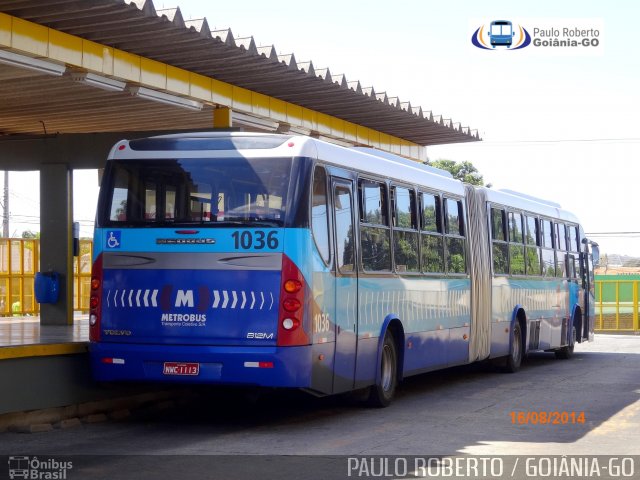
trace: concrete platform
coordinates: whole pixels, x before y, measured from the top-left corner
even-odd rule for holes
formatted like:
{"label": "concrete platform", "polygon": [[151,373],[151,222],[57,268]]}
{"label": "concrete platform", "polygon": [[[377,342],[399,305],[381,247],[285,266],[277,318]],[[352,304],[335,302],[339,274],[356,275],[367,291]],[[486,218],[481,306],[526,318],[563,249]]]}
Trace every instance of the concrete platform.
{"label": "concrete platform", "polygon": [[71,354],[86,353],[89,339],[88,315],[75,315],[74,324],[67,326],[41,326],[39,317],[0,317],[0,360],[18,358]]}

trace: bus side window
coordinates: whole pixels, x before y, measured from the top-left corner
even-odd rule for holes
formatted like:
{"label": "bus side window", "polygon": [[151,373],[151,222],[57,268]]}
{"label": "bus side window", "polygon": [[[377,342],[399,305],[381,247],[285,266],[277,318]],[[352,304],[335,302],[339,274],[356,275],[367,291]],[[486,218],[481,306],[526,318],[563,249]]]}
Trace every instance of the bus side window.
{"label": "bus side window", "polygon": [[465,232],[464,225],[464,213],[462,201],[457,200],[450,198],[444,198],[445,224],[445,245],[447,273],[466,273],[466,251],[464,237]]}
{"label": "bus side window", "polygon": [[388,225],[386,200],[385,195],[385,185],[380,183],[361,179],[359,187],[361,198],[361,222],[371,224]]}
{"label": "bus side window", "polygon": [[565,225],[560,223],[556,223],[557,235],[558,247],[556,247],[560,250],[567,250],[566,241],[566,230]]}
{"label": "bus side window", "polygon": [[568,250],[574,252],[580,252],[578,240],[577,227],[573,226],[569,226],[568,228],[567,226],[568,232],[568,240],[569,244],[568,246]]}
{"label": "bus side window", "polygon": [[513,275],[525,275],[524,240],[523,233],[522,214],[515,212],[509,212],[509,257],[510,273]]}
{"label": "bus side window", "polygon": [[542,274],[541,265],[541,258],[539,246],[540,242],[539,227],[538,218],[527,216],[525,217],[526,231],[525,241],[526,245],[525,249],[526,255],[526,275],[537,276]]}
{"label": "bus side window", "polygon": [[506,228],[506,214],[503,208],[491,207],[491,214],[492,247],[493,267],[493,272],[496,274],[508,274],[509,271],[508,258],[507,229]]}
{"label": "bus side window", "polygon": [[354,233],[352,219],[351,192],[349,188],[341,185],[336,185],[334,192],[334,210],[336,245],[336,260],[338,271],[345,273],[351,273],[355,271],[354,238]]}
{"label": "bus side window", "polygon": [[386,185],[383,183],[362,179],[358,182],[361,202],[361,223],[360,227],[361,241],[362,267],[364,271],[391,271],[390,229],[387,208]]}
{"label": "bus side window", "polygon": [[566,262],[567,274],[570,279],[575,281],[576,283],[577,281],[577,268],[576,270],[577,265],[576,256],[573,254],[566,254]]}
{"label": "bus side window", "polygon": [[492,239],[495,241],[506,241],[507,239],[506,235],[505,220],[505,213],[503,209],[491,207],[491,223]]}
{"label": "bus side window", "polygon": [[419,237],[417,229],[416,203],[415,192],[406,188],[393,186],[391,189],[393,211],[392,215],[394,228],[393,241],[395,268],[398,273],[411,272],[419,272]]}
{"label": "bus side window", "polygon": [[319,252],[325,264],[329,264],[330,258],[330,252],[328,214],[327,189],[327,177],[325,168],[319,165],[315,167],[313,176],[312,205],[312,216],[311,221],[313,237]]}
{"label": "bus side window", "polygon": [[422,271],[428,273],[440,273],[445,271],[444,262],[444,243],[442,223],[441,201],[439,195],[424,193],[420,193],[421,225],[421,249]]}
{"label": "bus side window", "polygon": [[546,248],[554,248],[554,236],[553,225],[551,221],[547,220],[541,220],[542,234],[542,246]]}
{"label": "bus side window", "polygon": [[549,220],[542,220],[540,221],[542,228],[542,253],[543,275],[546,277],[556,277],[556,264],[554,246],[554,232],[553,223]]}
{"label": "bus side window", "polygon": [[464,219],[462,202],[449,198],[445,198],[444,202],[445,212],[445,233],[460,236],[464,236]]}
{"label": "bus side window", "polygon": [[526,233],[525,244],[533,246],[540,246],[540,239],[538,219],[534,217],[527,216],[525,217],[526,227]]}
{"label": "bus side window", "polygon": [[555,223],[554,225],[556,229],[556,277],[565,277],[569,276],[569,273],[567,261],[566,229],[564,224],[560,223]]}

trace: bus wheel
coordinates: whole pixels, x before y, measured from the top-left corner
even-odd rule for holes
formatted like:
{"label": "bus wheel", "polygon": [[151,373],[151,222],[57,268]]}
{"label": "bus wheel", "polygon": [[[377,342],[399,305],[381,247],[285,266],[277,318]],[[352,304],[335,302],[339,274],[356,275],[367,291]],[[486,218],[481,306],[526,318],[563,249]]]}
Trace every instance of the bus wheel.
{"label": "bus wheel", "polygon": [[572,338],[570,344],[562,347],[554,352],[557,359],[569,359],[573,357],[574,352],[574,348],[577,338],[577,331],[574,325],[572,328]]}
{"label": "bus wheel", "polygon": [[522,337],[522,333],[520,323],[516,322],[513,327],[512,332],[510,352],[506,359],[504,370],[509,373],[515,373],[520,367],[523,358]]}
{"label": "bus wheel", "polygon": [[369,406],[381,408],[389,406],[395,394],[397,383],[397,350],[392,332],[387,331],[385,334],[381,355],[380,372],[375,385],[371,386],[368,401]]}

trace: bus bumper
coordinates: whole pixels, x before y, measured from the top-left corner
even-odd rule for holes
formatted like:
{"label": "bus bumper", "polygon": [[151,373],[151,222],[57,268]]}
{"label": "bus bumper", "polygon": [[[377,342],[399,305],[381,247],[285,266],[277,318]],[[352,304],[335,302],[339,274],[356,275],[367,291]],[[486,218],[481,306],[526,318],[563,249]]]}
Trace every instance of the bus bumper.
{"label": "bus bumper", "polygon": [[[311,346],[289,347],[185,346],[104,343],[91,343],[89,349],[94,379],[98,381],[137,381],[266,386],[275,387],[309,388],[311,383],[311,365],[312,353]],[[176,365],[187,365],[179,369],[180,373],[176,373]]]}

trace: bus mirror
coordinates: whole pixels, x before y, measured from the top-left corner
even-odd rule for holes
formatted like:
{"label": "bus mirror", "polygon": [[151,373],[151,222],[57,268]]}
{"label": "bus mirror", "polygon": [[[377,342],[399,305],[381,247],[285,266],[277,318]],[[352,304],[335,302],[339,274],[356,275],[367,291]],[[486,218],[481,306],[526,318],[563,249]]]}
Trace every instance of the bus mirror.
{"label": "bus mirror", "polygon": [[600,257],[599,246],[597,245],[592,245],[592,252],[593,262],[596,267],[599,263]]}

